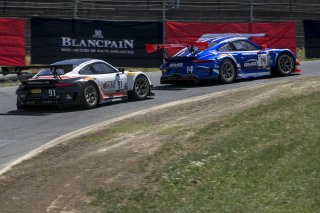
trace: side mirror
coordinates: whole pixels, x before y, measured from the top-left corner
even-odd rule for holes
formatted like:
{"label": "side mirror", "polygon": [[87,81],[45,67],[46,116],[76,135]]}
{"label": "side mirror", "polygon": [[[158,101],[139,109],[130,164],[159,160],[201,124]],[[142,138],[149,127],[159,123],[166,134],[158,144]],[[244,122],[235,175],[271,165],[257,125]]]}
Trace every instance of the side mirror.
{"label": "side mirror", "polygon": [[263,51],[267,49],[267,45],[261,45],[261,50]]}
{"label": "side mirror", "polygon": [[124,73],[125,69],[124,67],[120,67],[119,69],[118,67],[118,71],[122,73]]}

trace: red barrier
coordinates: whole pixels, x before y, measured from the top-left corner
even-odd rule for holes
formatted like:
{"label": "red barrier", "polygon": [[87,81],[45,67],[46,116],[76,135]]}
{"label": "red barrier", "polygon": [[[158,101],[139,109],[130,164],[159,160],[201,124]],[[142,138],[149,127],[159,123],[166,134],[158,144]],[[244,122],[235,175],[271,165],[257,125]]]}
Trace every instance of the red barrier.
{"label": "red barrier", "polygon": [[176,43],[185,43],[205,40],[205,38],[219,37],[224,36],[241,36],[246,37],[256,43],[260,45],[267,45],[268,48],[287,48],[295,53],[296,49],[296,28],[294,22],[277,22],[255,23],[204,23],[182,22],[166,22],[166,42],[171,44]]}
{"label": "red barrier", "polygon": [[26,47],[25,40],[25,23],[23,19],[0,18],[0,66],[21,66],[25,65],[25,58],[26,54],[25,47]]}

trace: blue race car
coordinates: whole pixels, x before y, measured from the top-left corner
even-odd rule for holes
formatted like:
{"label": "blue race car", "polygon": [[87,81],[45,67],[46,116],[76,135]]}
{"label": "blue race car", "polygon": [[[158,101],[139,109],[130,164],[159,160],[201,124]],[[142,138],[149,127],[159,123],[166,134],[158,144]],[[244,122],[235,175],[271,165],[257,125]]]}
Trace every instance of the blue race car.
{"label": "blue race car", "polygon": [[[260,46],[245,38],[241,37],[225,37],[221,38],[212,38],[199,42],[199,44],[208,43],[202,52],[197,46],[197,42],[192,45],[188,45],[173,56],[166,59],[165,63],[161,65],[162,76],[160,80],[161,84],[174,84],[183,81],[191,81],[195,82],[215,80],[219,80],[224,83],[231,83],[238,79],[257,77],[269,75],[278,76],[287,76],[293,73],[299,73],[302,71],[297,68],[299,62],[294,54],[288,49],[274,49],[268,48],[264,45]],[[160,48],[168,48],[177,47],[177,45],[169,45],[162,45]]]}

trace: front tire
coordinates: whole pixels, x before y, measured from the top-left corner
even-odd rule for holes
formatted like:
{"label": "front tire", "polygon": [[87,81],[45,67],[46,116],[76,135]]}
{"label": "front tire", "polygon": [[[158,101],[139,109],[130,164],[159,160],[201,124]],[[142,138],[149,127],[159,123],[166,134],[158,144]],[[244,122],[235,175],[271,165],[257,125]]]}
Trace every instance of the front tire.
{"label": "front tire", "polygon": [[294,70],[295,66],[295,64],[293,56],[287,53],[283,53],[278,57],[276,65],[276,73],[274,73],[278,76],[287,76],[291,74]]}
{"label": "front tire", "polygon": [[131,95],[134,99],[139,100],[145,99],[149,94],[150,92],[150,85],[149,81],[146,76],[140,75],[135,80],[134,84],[133,91],[131,91]]}
{"label": "front tire", "polygon": [[233,62],[229,59],[226,59],[221,62],[219,74],[219,78],[222,83],[227,83],[225,84],[231,83],[235,80],[236,76],[236,68]]}
{"label": "front tire", "polygon": [[83,92],[83,100],[82,104],[84,108],[90,109],[95,107],[97,105],[99,97],[98,92],[94,84],[90,83],[89,83],[84,87]]}

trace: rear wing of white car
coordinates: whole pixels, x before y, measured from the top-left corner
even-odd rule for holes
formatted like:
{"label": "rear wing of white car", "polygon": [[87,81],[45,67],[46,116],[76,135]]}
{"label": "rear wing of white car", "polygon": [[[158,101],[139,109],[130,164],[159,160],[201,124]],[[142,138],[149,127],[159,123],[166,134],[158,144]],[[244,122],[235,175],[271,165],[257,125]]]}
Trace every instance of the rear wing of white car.
{"label": "rear wing of white car", "polygon": [[[11,74],[15,74],[17,75],[19,80],[22,81],[26,80],[25,76],[28,74],[37,74],[33,71],[32,73],[31,70],[49,69],[54,77],[54,78],[58,79],[62,79],[61,78],[57,70],[60,69],[64,70],[64,72],[69,71],[70,71],[73,69],[73,65],[33,65],[29,66],[23,66],[9,67],[11,66],[1,67],[0,75],[1,74],[5,76]],[[27,70],[29,70],[29,72],[24,72]]]}

